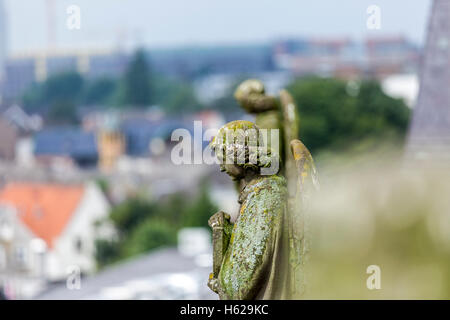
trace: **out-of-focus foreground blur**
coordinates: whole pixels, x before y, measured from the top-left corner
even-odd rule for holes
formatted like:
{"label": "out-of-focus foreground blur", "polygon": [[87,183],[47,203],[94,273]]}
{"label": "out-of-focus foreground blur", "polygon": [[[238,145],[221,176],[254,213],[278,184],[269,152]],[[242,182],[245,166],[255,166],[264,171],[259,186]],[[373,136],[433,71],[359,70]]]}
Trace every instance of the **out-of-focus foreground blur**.
{"label": "out-of-focus foreground blur", "polygon": [[[415,166],[405,166],[404,162],[392,159],[379,161],[368,159],[366,165],[348,166],[344,169],[334,167],[322,181],[322,188],[312,202],[310,215],[310,255],[308,264],[309,272],[309,291],[307,296],[313,298],[338,299],[448,299],[450,295],[450,203],[447,198],[450,191],[449,171]],[[379,282],[376,288],[376,277]]]}

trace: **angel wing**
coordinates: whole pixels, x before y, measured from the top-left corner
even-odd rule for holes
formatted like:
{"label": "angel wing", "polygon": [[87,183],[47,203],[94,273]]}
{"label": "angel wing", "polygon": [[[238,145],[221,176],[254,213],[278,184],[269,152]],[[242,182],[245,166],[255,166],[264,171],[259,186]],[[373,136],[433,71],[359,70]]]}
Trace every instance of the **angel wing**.
{"label": "angel wing", "polygon": [[289,271],[291,274],[291,286],[292,296],[299,298],[305,289],[304,272],[305,261],[309,250],[309,245],[307,220],[307,206],[308,200],[313,190],[319,187],[316,167],[310,152],[306,147],[298,138],[299,118],[293,98],[286,90],[280,91],[280,97],[283,119],[283,125],[284,133],[283,137],[285,148],[285,175],[287,180],[289,197],[288,196],[287,225],[289,241]]}

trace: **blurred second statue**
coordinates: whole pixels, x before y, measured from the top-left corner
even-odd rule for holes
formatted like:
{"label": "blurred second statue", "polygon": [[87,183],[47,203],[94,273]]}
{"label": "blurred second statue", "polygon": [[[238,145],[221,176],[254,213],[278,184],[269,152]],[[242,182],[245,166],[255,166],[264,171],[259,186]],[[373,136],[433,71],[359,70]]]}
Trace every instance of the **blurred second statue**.
{"label": "blurred second statue", "polygon": [[264,86],[260,81],[251,79],[243,82],[236,90],[235,97],[241,106],[248,112],[256,116],[255,123],[242,120],[232,121],[223,126],[210,144],[219,161],[221,170],[225,172],[235,181],[239,196],[240,211],[234,223],[229,214],[219,211],[210,218],[209,224],[213,231],[213,270],[208,281],[208,286],[219,295],[220,299],[300,299],[305,292],[305,260],[308,250],[308,229],[305,217],[307,200],[312,191],[318,187],[316,170],[310,152],[298,138],[298,115],[292,97],[287,91],[282,90],[278,97],[266,95]]}

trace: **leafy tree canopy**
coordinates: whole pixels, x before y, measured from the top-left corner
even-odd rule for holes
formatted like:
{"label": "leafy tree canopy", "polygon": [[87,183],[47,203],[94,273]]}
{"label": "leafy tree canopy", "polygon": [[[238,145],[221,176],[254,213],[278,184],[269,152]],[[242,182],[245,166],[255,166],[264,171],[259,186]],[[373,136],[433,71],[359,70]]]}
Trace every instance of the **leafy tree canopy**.
{"label": "leafy tree canopy", "polygon": [[115,227],[119,237],[114,240],[96,239],[96,258],[99,266],[103,266],[128,257],[140,254],[161,246],[168,246],[176,244],[176,239],[178,230],[185,227],[208,227],[207,222],[210,216],[218,210],[209,197],[207,185],[203,183],[196,196],[192,199],[181,193],[170,195],[166,200],[151,201],[139,196],[132,197],[112,209],[109,215],[109,219]]}
{"label": "leafy tree canopy", "polygon": [[124,87],[124,103],[128,105],[141,107],[145,107],[150,105],[152,101],[152,96],[150,80],[150,68],[145,55],[145,51],[139,49],[135,54],[126,71],[123,79]]}
{"label": "leafy tree canopy", "polygon": [[59,103],[63,101],[67,103],[75,103],[82,92],[84,84],[84,80],[82,76],[74,72],[67,72],[52,76],[42,83],[38,84],[33,84],[25,93],[23,97],[23,102],[26,109],[36,111],[41,111],[57,102]]}
{"label": "leafy tree canopy", "polygon": [[300,136],[302,140],[312,151],[317,150],[336,147],[346,147],[363,139],[376,137],[381,142],[385,137],[396,138],[403,138],[407,129],[410,113],[409,109],[402,100],[391,98],[384,93],[376,81],[348,82],[336,79],[308,78],[294,81],[288,88],[297,104],[300,116]]}
{"label": "leafy tree canopy", "polygon": [[[50,76],[45,82],[32,84],[25,92],[22,98],[26,110],[43,114],[50,112],[52,118],[55,113],[57,122],[73,123],[73,114],[79,105],[90,106],[103,106],[107,107],[114,106],[120,109],[128,107],[133,108],[137,107],[146,108],[153,104],[161,106],[163,110],[169,113],[190,112],[199,110],[204,107],[198,101],[192,84],[186,81],[152,73],[144,51],[139,49],[134,55],[127,69],[120,79],[115,79],[106,77],[87,79],[75,72],[66,72]],[[66,117],[60,117],[64,112],[64,106],[68,107],[67,113],[70,114]]]}

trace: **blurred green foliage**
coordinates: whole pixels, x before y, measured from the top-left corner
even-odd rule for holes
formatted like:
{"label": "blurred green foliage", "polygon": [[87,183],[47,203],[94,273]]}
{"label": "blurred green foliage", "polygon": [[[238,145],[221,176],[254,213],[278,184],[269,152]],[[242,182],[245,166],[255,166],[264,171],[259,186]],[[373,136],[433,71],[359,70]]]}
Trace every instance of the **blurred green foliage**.
{"label": "blurred green foliage", "polygon": [[22,97],[22,101],[27,111],[40,113],[45,115],[49,123],[66,124],[73,124],[78,121],[77,106],[83,106],[109,107],[114,106],[120,109],[127,108],[145,108],[156,104],[168,113],[190,112],[199,110],[203,108],[197,99],[192,84],[186,81],[169,77],[151,72],[151,67],[147,61],[144,50],[138,50],[134,55],[122,77],[118,79],[105,77],[89,80],[75,72],[66,72],[53,75],[43,82],[32,84],[25,92]]}
{"label": "blurred green foliage", "polygon": [[77,114],[76,106],[73,102],[66,100],[61,100],[59,101],[55,101],[50,107],[47,114],[47,123],[57,125],[62,124],[78,124],[79,120]]}
{"label": "blurred green foliage", "polygon": [[83,92],[83,88],[85,85],[85,81],[79,74],[72,72],[66,72],[51,77],[41,84],[33,84],[25,93],[23,97],[23,102],[25,107],[28,111],[46,113],[48,122],[58,124],[73,124],[78,122],[77,115],[76,104],[80,102],[80,98]]}
{"label": "blurred green foliage", "polygon": [[300,116],[300,137],[312,152],[325,149],[345,149],[368,138],[375,138],[379,141],[401,139],[405,136],[410,116],[410,110],[402,100],[389,97],[382,90],[378,82],[370,80],[358,82],[347,82],[339,79],[311,77],[294,81],[288,88],[297,104]]}
{"label": "blurred green foliage", "polygon": [[82,99],[82,103],[88,105],[102,105],[110,103],[112,99],[113,94],[117,89],[118,84],[115,80],[108,78],[104,77],[92,81],[87,83],[84,92]]}
{"label": "blurred green foliage", "polygon": [[[404,157],[390,157],[385,154],[383,158],[366,157],[367,167],[355,166],[347,167],[327,165],[329,173],[321,182],[321,190],[311,198],[309,217],[309,231],[310,255],[307,263],[309,288],[305,298],[318,299],[450,299],[450,203],[447,198],[450,188],[449,171],[427,166],[425,162],[420,165],[406,166]],[[380,289],[370,289],[368,283],[373,272],[368,272],[368,267],[374,265],[380,267]]]}
{"label": "blurred green foliage", "polygon": [[[375,144],[386,143],[395,145],[404,140],[410,117],[410,110],[401,99],[395,99],[386,95],[376,80],[348,81],[333,78],[305,77],[294,80],[287,88],[296,102],[300,116],[300,138],[312,152],[323,151],[347,151],[359,145],[371,148]],[[237,113],[242,111],[234,97],[234,92],[238,85],[248,77],[240,76],[233,83],[225,95],[217,99],[211,104],[212,108],[224,113]]]}
{"label": "blurred green foliage", "polygon": [[155,74],[152,78],[152,82],[154,89],[154,99],[168,114],[190,112],[197,111],[203,108],[203,106],[197,99],[193,86],[189,83],[185,81],[171,77],[166,77],[162,75]]}
{"label": "blurred green foliage", "polygon": [[185,209],[185,213],[183,216],[183,225],[187,227],[205,227],[209,228],[207,223],[209,219],[214,213],[218,211],[216,205],[211,202],[207,188],[204,185],[200,190],[196,200],[189,206]]}
{"label": "blurred green foliage", "polygon": [[150,81],[150,68],[145,57],[145,52],[142,50],[137,50],[125,73],[123,81],[124,88],[123,103],[126,105],[141,107],[148,107],[152,102],[152,95]]}
{"label": "blurred green foliage", "polygon": [[161,246],[168,246],[176,244],[176,229],[170,224],[168,222],[161,219],[146,219],[143,223],[137,226],[130,235],[130,238],[126,240],[123,246],[123,255],[127,257],[139,254]]}
{"label": "blurred green foliage", "polygon": [[84,80],[78,73],[72,72],[67,72],[58,74],[48,78],[46,81],[40,84],[34,84],[24,93],[23,100],[25,106],[28,110],[37,111],[43,107],[51,105],[58,101],[73,102],[78,102],[78,99],[82,92],[84,84]]}
{"label": "blurred green foliage", "polygon": [[140,196],[134,196],[113,208],[109,215],[109,219],[117,231],[117,237],[113,240],[96,239],[96,259],[99,267],[136,255],[140,254],[161,246],[168,246],[176,244],[177,232],[183,227],[207,227],[207,222],[210,216],[218,210],[209,197],[207,184],[202,183],[197,195],[193,199],[180,193],[171,194],[167,199],[156,201],[150,201]]}

